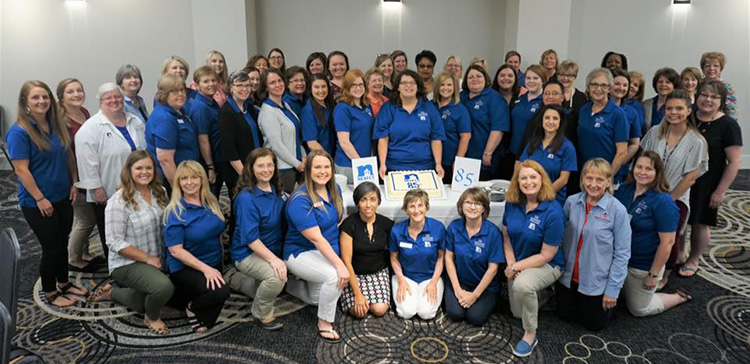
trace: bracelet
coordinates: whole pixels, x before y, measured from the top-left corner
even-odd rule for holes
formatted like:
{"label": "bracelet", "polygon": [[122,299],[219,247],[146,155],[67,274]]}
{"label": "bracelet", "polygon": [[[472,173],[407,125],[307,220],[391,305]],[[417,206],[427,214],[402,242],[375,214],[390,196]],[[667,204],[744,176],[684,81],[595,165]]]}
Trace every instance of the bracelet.
{"label": "bracelet", "polygon": [[514,272],[516,272],[515,265],[516,264],[512,264],[510,267],[510,269]]}
{"label": "bracelet", "polygon": [[492,156],[493,153],[490,153],[484,152],[483,155],[490,156]]}
{"label": "bracelet", "polygon": [[211,166],[208,166],[208,170],[214,170],[214,169],[213,165],[209,165]]}
{"label": "bracelet", "polygon": [[653,278],[658,278],[658,274],[654,275],[656,274],[652,274],[649,270],[648,275],[648,277]]}
{"label": "bracelet", "polygon": [[45,197],[46,196],[42,195],[43,196],[38,199],[36,199],[36,202],[39,202],[45,199]]}

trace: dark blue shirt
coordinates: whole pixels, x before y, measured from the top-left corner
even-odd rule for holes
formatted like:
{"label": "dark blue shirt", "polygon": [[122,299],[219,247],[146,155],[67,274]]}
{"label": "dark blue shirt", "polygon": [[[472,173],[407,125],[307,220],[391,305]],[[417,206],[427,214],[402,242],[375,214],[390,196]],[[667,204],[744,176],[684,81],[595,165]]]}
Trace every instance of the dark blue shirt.
{"label": "dark blue shirt", "polygon": [[304,97],[298,97],[294,95],[287,91],[282,97],[282,101],[287,103],[295,114],[301,119],[301,114],[302,110],[306,104],[306,101]]}
{"label": "dark blue shirt", "polygon": [[[340,255],[339,240],[338,215],[335,207],[333,204],[332,196],[328,195],[328,202],[319,197],[318,206],[313,206],[312,200],[308,194],[307,188],[303,185],[289,198],[286,208],[286,217],[289,227],[286,235],[283,254],[285,261],[302,253],[308,251],[317,249],[314,244],[302,235],[302,231],[310,228],[319,227],[323,236],[328,242],[337,255]],[[341,194],[340,189],[337,193]]]}
{"label": "dark blue shirt", "polygon": [[244,189],[235,197],[234,208],[236,216],[236,225],[232,240],[230,251],[233,263],[241,262],[251,254],[253,254],[253,250],[249,248],[249,244],[259,240],[278,257],[282,256],[283,238],[282,234],[283,212],[284,201],[276,192],[272,185],[272,192],[267,192],[255,187],[251,190]]}
{"label": "dark blue shirt", "polygon": [[425,225],[422,231],[418,235],[416,240],[412,239],[408,232],[409,224],[408,219],[395,224],[391,231],[388,246],[391,253],[398,253],[398,259],[404,276],[418,283],[432,278],[437,260],[438,256],[438,250],[445,250],[445,227],[441,222],[433,218],[425,217]]}
{"label": "dark blue shirt", "polygon": [[435,168],[435,160],[432,153],[431,142],[445,140],[445,133],[442,118],[433,103],[420,99],[410,114],[403,107],[390,102],[385,103],[378,114],[373,135],[374,140],[388,137],[388,150],[386,160],[386,167],[391,170],[423,170]]}
{"label": "dark blue shirt", "polygon": [[[516,262],[542,252],[542,244],[557,247],[561,246],[565,223],[565,216],[561,206],[556,201],[543,201],[533,210],[527,213],[525,203],[518,204],[514,203],[506,203],[505,211],[503,217],[503,224],[507,229],[511,244],[513,248]],[[548,264],[553,267],[564,269],[565,265],[564,255],[562,249],[558,249],[553,258]]]}
{"label": "dark blue shirt", "polygon": [[622,184],[614,196],[626,207],[631,218],[630,222],[632,233],[631,255],[628,265],[637,269],[650,271],[656,253],[660,244],[659,233],[672,233],[676,232],[680,215],[679,209],[668,193],[660,193],[651,189],[634,199],[635,191],[635,183]]}
{"label": "dark blue shirt", "polygon": [[334,127],[330,121],[331,119],[330,110],[322,106],[321,107],[326,124],[326,127],[321,126],[313,109],[311,102],[317,102],[311,99],[307,103],[301,112],[302,136],[303,141],[317,141],[331,156],[335,156],[334,149],[334,145],[331,136]]}
{"label": "dark blue shirt", "polygon": [[[190,88],[186,88],[186,99],[185,103],[183,107],[183,112],[187,114],[190,110],[192,106],[192,104],[194,100],[198,94],[198,91],[195,90]],[[159,105],[158,101],[157,103],[156,95],[155,94],[153,101],[153,109],[156,109],[157,105]]]}
{"label": "dark blue shirt", "polygon": [[[342,102],[337,104],[334,110],[334,118],[335,128],[337,132],[348,132],[350,141],[360,158],[363,158],[372,156],[372,140],[374,121],[373,113],[370,107],[361,108]],[[335,158],[335,164],[341,167],[352,167],[351,160],[345,153],[337,141],[337,148]]]}
{"label": "dark blue shirt", "polygon": [[[550,145],[543,149],[541,145],[532,153],[530,153],[528,144],[524,149],[523,153],[519,160],[522,162],[528,159],[534,160],[542,166],[552,182],[556,181],[560,176],[563,171],[573,172],[577,171],[576,151],[572,143],[566,138],[564,138],[562,147],[554,154]],[[567,193],[566,184],[556,193],[556,201],[560,203],[560,206],[563,206],[567,197]]]}
{"label": "dark blue shirt", "polygon": [[259,128],[256,120],[254,120],[249,110],[254,107],[248,99],[243,102],[244,112],[240,110],[236,102],[233,97],[228,97],[227,102],[237,114],[242,114],[246,122],[252,131],[253,145],[257,147],[261,146],[262,144],[259,139]]}
{"label": "dark blue shirt", "polygon": [[[61,140],[50,124],[50,132],[47,136],[50,146],[49,150],[40,150],[32,141],[26,130],[17,124],[10,126],[6,139],[11,160],[29,160],[29,170],[37,186],[47,200],[51,203],[55,203],[65,200],[70,196],[71,182],[67,161],[67,150],[63,145]],[[38,203],[25,188],[21,182],[20,178],[17,178],[18,192],[18,199],[21,207],[36,208]],[[38,127],[34,120],[30,120],[31,125],[40,135],[44,135]]]}
{"label": "dark blue shirt", "polygon": [[591,159],[601,157],[611,164],[616,154],[616,143],[621,142],[627,142],[629,139],[629,125],[624,111],[610,100],[607,104],[601,111],[592,116],[592,102],[588,102],[582,106],[579,112],[579,121],[578,130],[580,165]]}
{"label": "dark blue shirt", "polygon": [[[627,106],[629,106],[634,109],[637,113],[639,117],[639,120],[641,120],[641,127],[644,125],[645,121],[645,112],[643,106],[643,104],[639,101],[635,99],[629,99],[626,103]],[[641,133],[643,132],[641,129]]]}
{"label": "dark blue shirt", "polygon": [[536,112],[542,108],[542,94],[538,95],[535,99],[529,100],[528,98],[528,94],[524,94],[517,99],[511,113],[511,130],[510,149],[516,156],[522,153],[525,147],[522,143],[525,132],[528,126],[531,122]]}
{"label": "dark blue shirt", "polygon": [[666,103],[660,108],[658,108],[658,96],[654,96],[652,104],[651,121],[651,127],[659,125],[664,118],[665,114]]}
{"label": "dark blue shirt", "polygon": [[[471,120],[467,109],[463,104],[452,102],[438,110],[442,118],[445,131],[445,140],[443,144],[442,164],[446,166],[452,166],[456,157],[459,145],[461,133],[471,133]],[[438,106],[436,102],[434,106]]]}
{"label": "dark blue shirt", "polygon": [[[482,92],[470,99],[467,91],[461,92],[461,103],[465,106],[469,113],[471,121],[472,136],[469,142],[466,158],[482,159],[483,154],[489,138],[491,131],[502,131],[504,134],[510,130],[510,115],[509,106],[503,97],[490,87],[486,87]],[[493,167],[497,167],[501,148],[496,148],[492,161]],[[482,168],[492,168],[483,165]]]}
{"label": "dark blue shirt", "polygon": [[130,152],[135,151],[136,147],[134,142],[130,134],[127,129],[127,126],[120,127],[115,125],[115,126],[120,133],[121,133],[128,143],[132,151]]}
{"label": "dark blue shirt", "polygon": [[176,167],[181,162],[185,160],[191,160],[200,161],[200,156],[197,138],[197,131],[189,118],[184,114],[179,113],[169,106],[157,104],[146,125],[145,133],[148,151],[157,162],[157,169],[162,176],[164,175],[156,153],[157,148],[165,150],[175,150],[174,161]]}
{"label": "dark blue shirt", "polygon": [[[629,127],[629,139],[640,138],[642,137],[643,119],[639,115],[636,109],[626,103],[626,104],[621,106],[626,115],[628,121]],[[614,179],[614,183],[620,183],[626,179],[629,169],[627,165],[623,165],[619,170],[617,174]]]}
{"label": "dark blue shirt", "polygon": [[198,93],[193,102],[189,115],[197,129],[198,135],[208,135],[214,164],[218,164],[224,160],[221,145],[221,135],[218,121],[219,111],[219,107],[217,102],[213,98],[209,98],[199,93]]}
{"label": "dark blue shirt", "polygon": [[[503,244],[503,237],[499,228],[487,219],[483,219],[481,228],[474,236],[469,237],[466,228],[466,221],[463,217],[450,222],[447,231],[445,250],[453,252],[457,276],[460,283],[466,289],[472,290],[478,286],[489,267],[489,263],[505,263]],[[492,292],[499,292],[499,285],[494,278],[486,289]]]}
{"label": "dark blue shirt", "polygon": [[[182,199],[181,203],[184,208],[179,219],[174,213],[170,213],[163,229],[166,248],[183,244],[183,248],[203,263],[215,268],[220,265],[222,249],[220,241],[220,237],[226,227],[223,221],[209,209],[202,206],[191,204]],[[186,267],[184,263],[173,256],[167,248],[166,262],[170,273],[175,273]]]}
{"label": "dark blue shirt", "polygon": [[284,114],[293,124],[295,128],[295,144],[296,156],[297,160],[302,160],[302,151],[301,140],[302,142],[301,125],[300,120],[297,114],[294,113],[287,104],[282,99],[282,102],[286,105],[283,107],[279,105],[269,98],[267,98],[264,103],[276,108],[280,109]]}

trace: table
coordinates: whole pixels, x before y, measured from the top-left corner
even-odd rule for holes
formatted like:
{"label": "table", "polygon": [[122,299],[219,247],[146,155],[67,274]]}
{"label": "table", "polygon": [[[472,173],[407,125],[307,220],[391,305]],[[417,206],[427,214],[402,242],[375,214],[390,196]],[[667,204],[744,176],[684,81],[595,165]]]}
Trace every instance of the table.
{"label": "table", "polygon": [[[447,227],[454,220],[460,217],[457,211],[456,205],[461,193],[450,190],[450,185],[446,185],[446,190],[448,197],[445,199],[430,199],[430,208],[426,215],[441,222]],[[379,185],[382,201],[377,213],[390,218],[396,222],[399,222],[408,218],[405,212],[401,208],[404,201],[390,201],[385,199],[385,185]],[[502,227],[502,220],[505,207],[505,202],[490,202],[490,209],[489,220],[499,227]],[[357,213],[357,208],[354,203],[353,198],[353,185],[347,185],[346,188],[342,188],[342,193],[347,216],[351,214]]]}

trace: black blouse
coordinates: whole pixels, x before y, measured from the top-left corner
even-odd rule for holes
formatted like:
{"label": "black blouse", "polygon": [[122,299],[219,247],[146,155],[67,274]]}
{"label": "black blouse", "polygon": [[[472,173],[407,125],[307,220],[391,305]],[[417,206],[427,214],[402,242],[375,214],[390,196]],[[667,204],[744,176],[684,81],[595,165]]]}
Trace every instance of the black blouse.
{"label": "black blouse", "polygon": [[347,217],[341,224],[340,230],[351,237],[353,242],[352,263],[353,268],[356,275],[373,274],[387,267],[388,260],[388,241],[394,222],[390,219],[379,214],[376,214],[376,219],[373,226],[373,235],[371,240],[369,236],[366,223],[362,220],[359,213],[356,213]]}

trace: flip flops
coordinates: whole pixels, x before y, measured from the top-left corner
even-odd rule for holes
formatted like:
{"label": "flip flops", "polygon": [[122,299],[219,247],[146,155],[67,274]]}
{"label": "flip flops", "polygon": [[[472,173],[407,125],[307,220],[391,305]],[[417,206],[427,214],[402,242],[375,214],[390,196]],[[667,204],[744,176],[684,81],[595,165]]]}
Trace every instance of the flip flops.
{"label": "flip flops", "polygon": [[683,288],[677,288],[674,293],[678,294],[678,295],[684,299],[685,299],[685,303],[689,302],[693,300],[693,297],[691,293],[685,289]]}
{"label": "flip flops", "polygon": [[[319,329],[318,331],[319,337],[324,341],[328,343],[337,343],[341,341],[340,335],[335,331],[336,330],[332,328],[327,330]],[[325,334],[329,334],[338,336],[337,338],[327,337],[323,335]]]}
{"label": "flip flops", "polygon": [[94,289],[92,293],[89,294],[87,301],[92,302],[100,302],[104,300],[101,297],[112,289],[112,285],[103,281],[98,284]]}
{"label": "flip flops", "polygon": [[[679,269],[677,273],[680,277],[685,278],[690,278],[696,275],[700,269],[700,267],[691,268],[684,265],[682,265]],[[690,273],[688,274],[685,273]]]}
{"label": "flip flops", "polygon": [[[85,288],[79,287],[74,285],[70,282],[66,282],[62,287],[58,287],[58,289],[61,293],[66,294],[70,294],[82,297],[86,297],[89,295],[89,291]],[[81,293],[79,293],[73,292],[72,290],[76,290]]]}

